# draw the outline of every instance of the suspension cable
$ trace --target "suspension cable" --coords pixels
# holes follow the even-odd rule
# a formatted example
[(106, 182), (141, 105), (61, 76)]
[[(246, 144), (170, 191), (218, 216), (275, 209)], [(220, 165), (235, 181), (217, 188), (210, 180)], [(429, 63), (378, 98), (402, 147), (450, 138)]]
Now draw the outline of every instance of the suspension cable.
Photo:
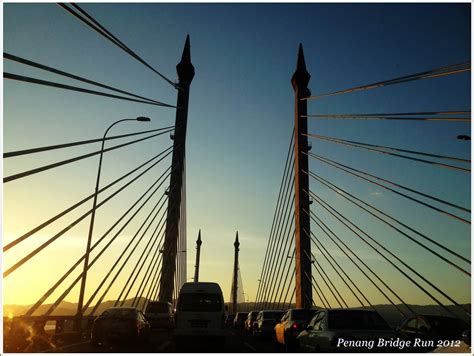
[[(418, 241), (411, 236), (405, 233), (387, 221), (381, 218), (359, 204), (356, 201), (360, 202), (401, 225), (408, 229), (415, 232), (419, 235), (437, 246), (470, 264), (469, 260), (451, 250), (432, 239), (422, 234), (402, 223), (401, 222), (376, 208), (372, 205), (358, 198), (323, 178), (310, 171), (309, 175), (339, 195), (383, 222), (401, 234), (449, 264), (471, 277), (471, 273), (462, 268), (456, 264), (450, 261), (433, 250)], [(353, 199), (346, 197), (345, 194), (353, 198)]]
[[(470, 225), (470, 221), (469, 221), (447, 211), (436, 207), (430, 204), (421, 201), (417, 199), (400, 192), (378, 183), (372, 180), (351, 171), (359, 172), (395, 186), (409, 191), (429, 198), (457, 208), (466, 211), (470, 212), (470, 210), (454, 204), (417, 191), (398, 184), (365, 172), (356, 169), (342, 164), (321, 156), (316, 155), (311, 153), (308, 153), (309, 156), (334, 167), (344, 171), (350, 174), (367, 181), (375, 185), (392, 192), (398, 195), (402, 196), (419, 204), (446, 215), (450, 217)], [(346, 168), (350, 170), (344, 169)]]
[[(329, 93), (312, 96), (305, 98), (300, 99), (302, 100), (310, 100), (319, 99), (324, 97), (366, 90), (397, 84), (405, 83), (406, 82), (450, 75), (469, 71), (471, 70), (470, 65), (470, 60), (465, 62), (461, 63), (438, 68), (423, 72), (411, 75), (399, 77), (392, 79), (378, 82), (366, 85), (358, 86), (347, 89)], [(470, 66), (466, 68), (456, 69), (456, 68), (469, 66)]]
[(110, 32), (101, 25), (93, 18), (76, 4), (72, 3), (71, 5), (84, 15), (87, 19), (82, 16), (71, 8), (67, 7), (67, 5), (62, 3), (57, 4), (60, 6), (72, 15), (84, 23), (92, 29), (107, 39), (144, 65), (162, 78), (176, 89), (177, 89), (176, 84), (162, 74), (146, 62), (139, 56), (129, 48), (121, 41)]
[(132, 141), (114, 146), (101, 150), (100, 150), (65, 160), (26, 171), (6, 177), (4, 178), (3, 182), (5, 183), (29, 176), (35, 174), (64, 165), (68, 164), (87, 158), (103, 153), (117, 149), (123, 147), (146, 140), (159, 136), (171, 131), (171, 130), (162, 132), (148, 136)]
[(311, 137), (317, 139), (352, 147), (363, 149), (370, 151), (397, 157), (415, 161), (418, 162), (425, 163), (441, 167), (469, 172), (472, 170), (466, 168), (450, 165), (443, 163), (413, 157), (394, 153), (381, 150), (376, 148), (382, 148), (388, 150), (400, 152), (405, 152), (413, 154), (426, 156), (439, 158), (443, 159), (459, 161), (462, 162), (469, 163), (472, 161), (454, 157), (444, 156), (421, 152), (401, 149), (392, 147), (375, 145), (340, 139), (331, 137), (324, 136), (318, 135), (308, 134), (304, 136)]

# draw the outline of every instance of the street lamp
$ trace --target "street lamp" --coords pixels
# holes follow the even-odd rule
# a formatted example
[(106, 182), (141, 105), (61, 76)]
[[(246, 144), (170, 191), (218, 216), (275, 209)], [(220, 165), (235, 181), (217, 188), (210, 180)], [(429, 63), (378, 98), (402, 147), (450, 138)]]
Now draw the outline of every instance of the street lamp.
[(84, 260), (84, 264), (81, 283), (79, 298), (76, 315), (78, 318), (82, 317), (82, 312), (84, 296), (86, 281), (88, 265), (89, 261), (90, 249), (94, 224), (95, 217), (95, 213), (97, 202), (97, 198), (99, 187), (100, 175), (105, 142), (106, 135), (112, 127), (121, 122), (128, 121), (151, 122), (150, 118), (141, 116), (134, 119), (123, 119), (115, 122), (109, 126), (103, 135), (98, 168), (96, 183), (93, 201), (93, 206), (92, 210), (87, 243), (85, 255)]

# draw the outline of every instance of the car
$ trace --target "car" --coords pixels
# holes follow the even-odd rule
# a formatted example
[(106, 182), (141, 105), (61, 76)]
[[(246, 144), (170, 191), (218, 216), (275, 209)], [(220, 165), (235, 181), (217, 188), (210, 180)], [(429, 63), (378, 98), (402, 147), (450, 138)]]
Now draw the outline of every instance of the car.
[(265, 337), (270, 336), (274, 334), (274, 328), (276, 324), (280, 321), (285, 312), (278, 310), (263, 310), (258, 313), (256, 318), (253, 324), (253, 335)]
[(416, 339), (423, 341), (420, 351), (429, 351), (434, 349), (439, 346), (445, 346), (442, 342), (457, 341), (462, 340), (463, 331), (470, 329), (470, 325), (460, 319), (452, 317), (436, 315), (427, 315), (419, 314), (406, 319), (398, 328), (405, 338), (412, 341)]
[(297, 343), (297, 337), (300, 332), (306, 328), (306, 326), (318, 310), (314, 309), (306, 309), (296, 308), (294, 309), (289, 309), (284, 315), (279, 323), (274, 327), (275, 333), (275, 338), (278, 343), (284, 345), (287, 351), (291, 352), (296, 350), (298, 346)]
[(145, 316), (150, 324), (152, 329), (156, 328), (169, 329), (173, 328), (173, 311), (172, 304), (168, 302), (155, 301), (153, 302), (149, 302), (145, 310)]
[(299, 349), (304, 352), (393, 352), (406, 351), (406, 347), (398, 348), (392, 344), (388, 344), (379, 345), (379, 340), (398, 340), (399, 344), (407, 345), (405, 340), (400, 340), (399, 336), (376, 311), (364, 309), (325, 309), (318, 312), (311, 320), (305, 329), (297, 337), (298, 345)]
[(247, 317), (247, 313), (241, 312), (237, 312), (233, 321), (233, 327), (235, 328), (244, 327), (245, 321)]
[(228, 314), (226, 317), (225, 321), (225, 325), (226, 327), (231, 326), (233, 326), (233, 321), (235, 317), (235, 314)]
[(151, 328), (142, 311), (134, 307), (113, 307), (107, 309), (99, 316), (94, 320), (91, 333), (91, 341), (92, 345), (97, 346), (104, 344), (135, 344), (139, 342), (144, 342), (148, 341), (151, 333)]
[(252, 333), (253, 325), (259, 311), (250, 311), (247, 316), (247, 318), (244, 323), (245, 332)]
[(176, 307), (175, 318), (175, 326), (173, 334), (173, 338), (177, 349), (184, 349), (186, 346), (195, 345), (197, 341), (218, 347), (223, 347), (225, 344), (225, 335), (224, 328), (226, 307), (224, 303), (222, 291), (218, 283), (211, 282), (188, 282), (183, 284), (179, 293)]

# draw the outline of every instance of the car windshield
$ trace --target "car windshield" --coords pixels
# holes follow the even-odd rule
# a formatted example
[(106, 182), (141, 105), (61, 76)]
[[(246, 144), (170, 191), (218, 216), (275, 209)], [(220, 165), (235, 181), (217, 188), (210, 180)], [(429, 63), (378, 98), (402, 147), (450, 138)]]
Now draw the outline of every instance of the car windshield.
[(182, 294), (179, 300), (178, 310), (183, 311), (215, 312), (222, 310), (222, 302), (220, 294), (206, 293), (190, 293), (188, 294)]
[(169, 311), (169, 307), (167, 303), (149, 303), (146, 309), (146, 313), (168, 313)]
[(465, 322), (461, 320), (448, 317), (438, 316), (425, 316), (425, 317), (429, 322), (433, 329), (437, 330), (438, 331), (445, 331), (462, 330), (468, 328), (468, 327)]
[(382, 319), (378, 313), (367, 311), (343, 310), (330, 311), (328, 321), (329, 325), (329, 329), (337, 329), (341, 330), (345, 329), (370, 330), (390, 330), (390, 328), (386, 322)]
[(291, 318), (293, 320), (299, 320), (306, 321), (310, 321), (317, 311), (316, 310), (304, 309), (297, 309), (292, 311)]
[(105, 311), (101, 314), (101, 317), (114, 318), (135, 318), (136, 314), (136, 313), (135, 309), (116, 308), (112, 308)]

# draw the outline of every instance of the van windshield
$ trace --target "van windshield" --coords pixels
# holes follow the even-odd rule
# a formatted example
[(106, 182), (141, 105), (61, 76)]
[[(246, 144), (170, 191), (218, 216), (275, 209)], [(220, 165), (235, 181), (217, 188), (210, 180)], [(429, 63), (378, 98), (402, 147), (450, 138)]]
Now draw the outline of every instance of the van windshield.
[(182, 294), (179, 301), (178, 310), (183, 311), (197, 311), (201, 312), (218, 311), (222, 311), (222, 302), (220, 294), (200, 293), (190, 293), (188, 294)]
[(146, 309), (146, 313), (167, 313), (169, 312), (169, 308), (167, 303), (149, 303)]

